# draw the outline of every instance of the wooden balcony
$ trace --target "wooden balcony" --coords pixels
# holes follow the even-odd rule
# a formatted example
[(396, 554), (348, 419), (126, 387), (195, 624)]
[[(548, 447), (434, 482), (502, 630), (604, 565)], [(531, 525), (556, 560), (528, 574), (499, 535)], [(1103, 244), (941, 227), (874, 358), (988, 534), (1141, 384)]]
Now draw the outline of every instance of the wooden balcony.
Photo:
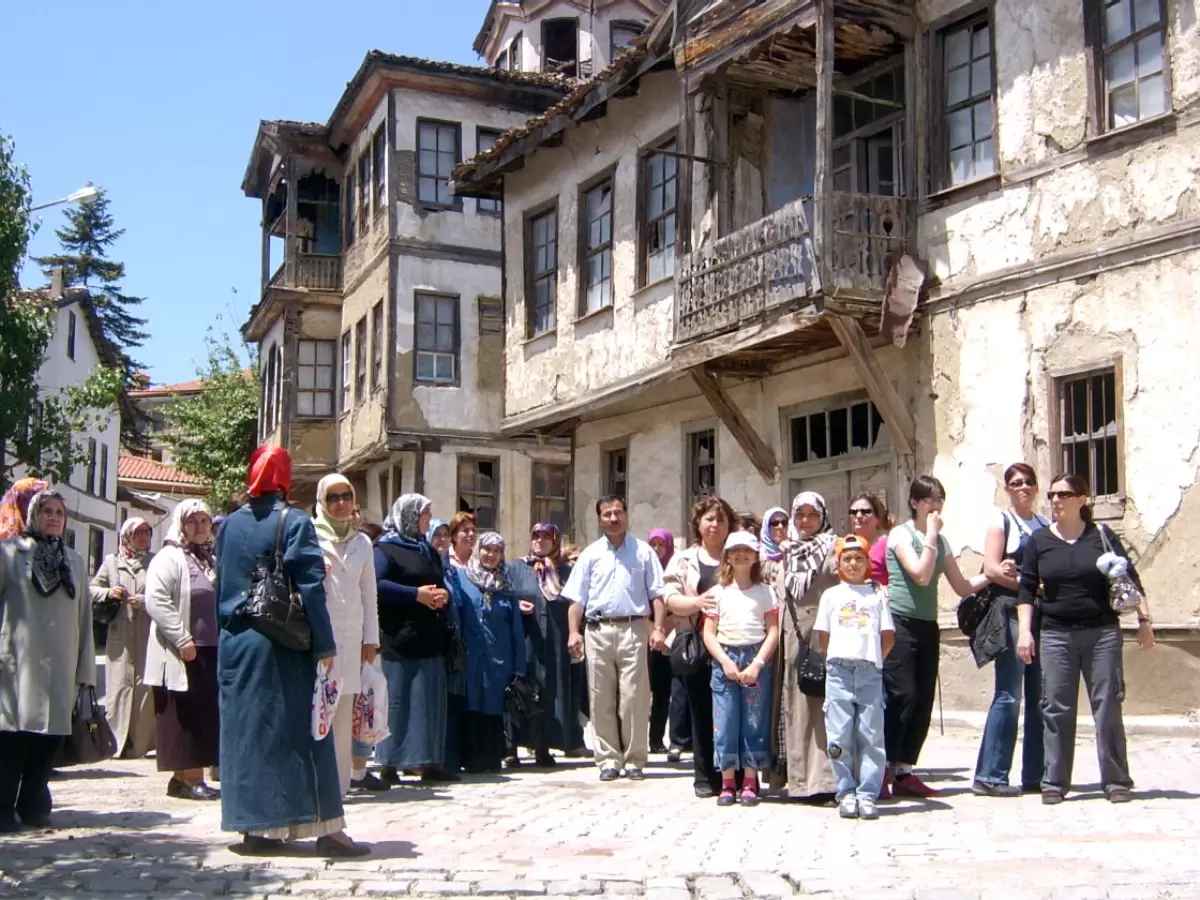
[(340, 255), (326, 254), (298, 253), (296, 259), (294, 283), (288, 283), (286, 262), (279, 265), (269, 281), (269, 287), (292, 288), (300, 288), (319, 291), (340, 292), (342, 288), (342, 263)]
[[(823, 291), (807, 211), (814, 200), (801, 197), (755, 222), (681, 258), (676, 280), (674, 342), (680, 343), (749, 325), (765, 313), (791, 304), (800, 307)], [(882, 299), (885, 290), (889, 255), (907, 245), (908, 198), (834, 192), (830, 200), (833, 229), (832, 291), (863, 299)]]

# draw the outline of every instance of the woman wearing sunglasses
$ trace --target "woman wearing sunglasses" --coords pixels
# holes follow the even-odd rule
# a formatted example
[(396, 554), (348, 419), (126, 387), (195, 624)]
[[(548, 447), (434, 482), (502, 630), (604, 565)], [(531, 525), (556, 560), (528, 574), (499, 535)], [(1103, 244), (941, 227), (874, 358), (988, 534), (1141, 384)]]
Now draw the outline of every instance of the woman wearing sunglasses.
[(886, 506), (880, 497), (871, 492), (862, 492), (855, 496), (849, 506), (848, 512), (852, 533), (865, 541), (870, 549), (870, 579), (884, 586), (888, 584), (887, 559), (887, 538), (891, 525)]
[[(1034, 532), (1026, 545), (1019, 582), (1017, 656), (1028, 665), (1040, 654), (1042, 671), (1045, 771), (1041, 786), (1043, 804), (1060, 804), (1071, 786), (1080, 675), (1084, 677), (1093, 713), (1101, 779), (1106, 798), (1113, 803), (1129, 802), (1133, 783), (1129, 773), (1121, 705), (1124, 694), (1121, 631), (1117, 613), (1110, 607), (1108, 579), (1096, 565), (1109, 543), (1114, 553), (1125, 558), (1126, 552), (1114, 533), (1093, 522), (1088, 482), (1077, 474), (1056, 475), (1047, 491), (1054, 524)], [(1147, 650), (1155, 645), (1148, 605), (1144, 602), (1138, 610), (1138, 645)], [(1040, 613), (1040, 634), (1035, 641), (1032, 625), (1035, 601)], [(1131, 562), (1127, 570), (1140, 589), (1141, 582)]]
[[(972, 791), (980, 796), (1019, 796), (1022, 792), (1039, 790), (1044, 767), (1043, 730), (1040, 710), (1041, 690), (1041, 662), (1036, 658), (1029, 664), (1022, 663), (1015, 652), (1019, 635), (1016, 610), (1019, 572), (1032, 534), (1050, 523), (1036, 511), (1037, 478), (1032, 467), (1022, 462), (1010, 465), (1003, 475), (1011, 507), (1002, 512), (988, 528), (985, 543), (983, 570), (990, 580), (993, 602), (1003, 605), (1008, 626), (1007, 645), (994, 660), (994, 693), (983, 734)], [(1022, 693), (1025, 701), (1021, 787), (1009, 785), (1009, 776), (1015, 750)]]

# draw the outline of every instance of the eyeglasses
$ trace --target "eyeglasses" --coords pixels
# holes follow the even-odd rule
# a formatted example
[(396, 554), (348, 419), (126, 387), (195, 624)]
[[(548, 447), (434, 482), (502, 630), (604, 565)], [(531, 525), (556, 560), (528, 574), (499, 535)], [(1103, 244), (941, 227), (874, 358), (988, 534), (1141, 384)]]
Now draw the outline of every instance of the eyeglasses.
[(1080, 493), (1072, 491), (1054, 491), (1052, 490), (1047, 492), (1047, 498), (1052, 501), (1058, 499), (1078, 498), (1082, 496)]
[(326, 495), (326, 502), (330, 504), (345, 502), (351, 502), (354, 498), (353, 492), (344, 492), (342, 493), (331, 493)]
[(849, 508), (848, 513), (851, 517), (859, 516), (867, 517), (866, 516), (874, 515), (874, 510), (871, 508)]
[(777, 519), (769, 521), (769, 527), (771, 528), (786, 527), (788, 523), (786, 519)]
[(1007, 487), (1014, 489), (1029, 487), (1036, 487), (1038, 483), (1034, 480), (1019, 479), (1015, 479), (1007, 483)]

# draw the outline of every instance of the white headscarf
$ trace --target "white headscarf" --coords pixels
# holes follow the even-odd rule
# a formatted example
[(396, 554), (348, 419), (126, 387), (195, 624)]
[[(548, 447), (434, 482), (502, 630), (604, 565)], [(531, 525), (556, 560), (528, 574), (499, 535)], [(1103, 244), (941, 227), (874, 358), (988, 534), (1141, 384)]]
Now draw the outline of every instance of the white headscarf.
[(211, 532), (207, 541), (199, 544), (190, 542), (185, 539), (183, 524), (192, 516), (198, 513), (205, 513), (211, 518), (211, 510), (203, 500), (190, 498), (181, 502), (175, 509), (163, 543), (178, 547), (195, 562), (210, 581), (215, 580), (215, 558), (213, 554), (214, 538)]

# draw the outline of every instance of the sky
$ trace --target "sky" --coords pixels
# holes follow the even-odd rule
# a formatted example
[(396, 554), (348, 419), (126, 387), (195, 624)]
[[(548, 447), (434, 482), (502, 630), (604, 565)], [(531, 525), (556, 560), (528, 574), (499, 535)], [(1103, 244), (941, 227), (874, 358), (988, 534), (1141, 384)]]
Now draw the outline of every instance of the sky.
[[(125, 293), (146, 298), (137, 313), (148, 319), (149, 341), (131, 355), (147, 364), (154, 384), (192, 380), (205, 356), (204, 335), (210, 325), (236, 336), (261, 287), (260, 202), (243, 196), (240, 187), (260, 119), (286, 119), (325, 122), (369, 49), (479, 65), (471, 46), (488, 6), (487, 0), (401, 0), (343, 5), (302, 0), (210, 0), (197, 4), (158, 0), (54, 0), (11, 4), (5, 13), (5, 47), (0, 59), (0, 132), (14, 138), (17, 158), (30, 172), (34, 205), (61, 198), (89, 182), (106, 188), (116, 225), (127, 230), (109, 256), (126, 263)], [(29, 254), (44, 255), (57, 250), (54, 230), (63, 224), (62, 207), (45, 210)], [(45, 283), (37, 266), (27, 263), (21, 279), (27, 288)]]

